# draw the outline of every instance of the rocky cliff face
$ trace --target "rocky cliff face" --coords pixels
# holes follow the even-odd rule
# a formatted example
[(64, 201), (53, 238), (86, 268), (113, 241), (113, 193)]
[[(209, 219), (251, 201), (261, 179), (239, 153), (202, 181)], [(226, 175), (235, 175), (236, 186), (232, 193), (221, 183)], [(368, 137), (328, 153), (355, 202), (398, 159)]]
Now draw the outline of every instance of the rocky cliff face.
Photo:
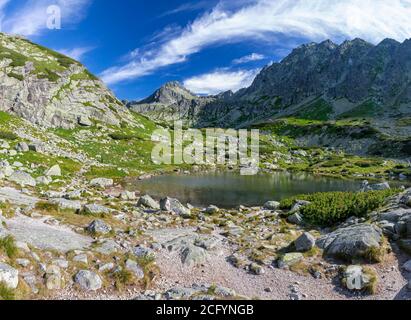
[[(166, 96), (164, 88), (156, 92), (154, 96), (138, 104), (133, 104), (133, 109), (151, 116), (154, 114), (156, 120), (164, 120), (191, 117), (191, 121), (198, 126), (216, 125), (225, 127), (232, 126), (236, 127), (247, 126), (280, 118), (289, 117), (322, 121), (352, 118), (366, 118), (381, 122), (390, 119), (406, 118), (411, 116), (411, 40), (401, 43), (388, 39), (375, 46), (360, 39), (355, 39), (338, 45), (328, 40), (321, 43), (310, 43), (297, 48), (281, 62), (264, 68), (250, 87), (233, 94), (224, 94), (206, 99), (193, 96), (182, 95), (170, 103), (159, 103)], [(185, 91), (180, 85), (179, 91)], [(407, 136), (408, 129), (404, 125)], [(157, 96), (157, 101), (152, 98)]]
[(41, 126), (48, 127), (55, 127), (72, 128), (78, 125), (91, 125), (94, 121), (112, 125), (118, 125), (123, 121), (128, 122), (132, 119), (126, 107), (114, 97), (104, 84), (87, 71), (81, 64), (67, 57), (32, 43), (22, 38), (5, 35), (0, 33), (0, 110), (17, 115)]

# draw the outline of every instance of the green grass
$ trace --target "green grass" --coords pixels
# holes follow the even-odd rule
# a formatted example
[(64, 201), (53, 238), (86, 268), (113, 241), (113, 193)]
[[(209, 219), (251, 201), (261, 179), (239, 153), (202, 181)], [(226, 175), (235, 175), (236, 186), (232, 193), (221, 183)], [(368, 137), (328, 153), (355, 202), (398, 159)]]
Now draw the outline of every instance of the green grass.
[(336, 192), (318, 193), (310, 195), (302, 195), (283, 200), (281, 203), (281, 208), (286, 210), (291, 208), (297, 199), (302, 200), (311, 201), (310, 205), (301, 208), (300, 212), (308, 223), (325, 227), (334, 225), (342, 222), (351, 217), (366, 217), (368, 213), (384, 205), (388, 197), (398, 193), (398, 190), (392, 189), (393, 190), (375, 191), (362, 193), (344, 192)]
[(4, 283), (0, 282), (0, 300), (6, 300), (4, 301), (11, 300), (15, 300), (15, 297), (14, 290), (8, 288)]
[(14, 259), (18, 252), (18, 249), (15, 243), (15, 241), (13, 237), (12, 236), (8, 236), (0, 240), (0, 252), (1, 252), (5, 253), (10, 259)]

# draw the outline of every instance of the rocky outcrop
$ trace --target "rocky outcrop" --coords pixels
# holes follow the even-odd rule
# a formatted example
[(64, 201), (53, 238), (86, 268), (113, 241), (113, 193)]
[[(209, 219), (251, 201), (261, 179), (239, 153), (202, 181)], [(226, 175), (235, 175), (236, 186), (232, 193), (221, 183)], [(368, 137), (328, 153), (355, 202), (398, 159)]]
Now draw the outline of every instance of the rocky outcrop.
[(5, 111), (28, 120), (33, 123), (46, 127), (53, 127), (72, 128), (78, 125), (91, 124), (98, 122), (113, 125), (118, 125), (122, 122), (131, 122), (132, 118), (123, 104), (115, 98), (102, 82), (95, 77), (78, 62), (51, 50), (37, 45), (19, 37), (10, 36), (0, 33), (0, 111)]

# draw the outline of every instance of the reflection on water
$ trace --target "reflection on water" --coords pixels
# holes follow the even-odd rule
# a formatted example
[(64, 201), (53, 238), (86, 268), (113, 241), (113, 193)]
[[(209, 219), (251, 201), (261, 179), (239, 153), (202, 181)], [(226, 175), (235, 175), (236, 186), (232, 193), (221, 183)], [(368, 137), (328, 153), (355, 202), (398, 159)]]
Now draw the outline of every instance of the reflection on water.
[(295, 195), (318, 192), (337, 191), (358, 191), (361, 185), (360, 181), (343, 180), (311, 175), (304, 173), (287, 173), (281, 172), (270, 174), (262, 174), (254, 176), (241, 176), (235, 173), (219, 172), (212, 173), (185, 175), (165, 175), (142, 181), (133, 181), (132, 186), (143, 193), (149, 194), (154, 197), (160, 198), (166, 196), (177, 198), (183, 203), (189, 203), (196, 206), (205, 206), (213, 204), (223, 208), (232, 208), (239, 205), (254, 206), (260, 206), (270, 200), (274, 200), (278, 201)]

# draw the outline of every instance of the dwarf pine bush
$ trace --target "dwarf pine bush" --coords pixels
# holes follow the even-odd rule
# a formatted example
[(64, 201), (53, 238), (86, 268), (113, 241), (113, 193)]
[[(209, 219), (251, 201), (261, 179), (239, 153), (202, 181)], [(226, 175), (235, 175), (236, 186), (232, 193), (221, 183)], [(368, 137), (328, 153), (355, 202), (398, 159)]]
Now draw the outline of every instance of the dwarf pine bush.
[(297, 199), (302, 200), (310, 201), (311, 204), (300, 209), (300, 213), (303, 215), (305, 220), (309, 223), (326, 227), (327, 226), (331, 226), (344, 221), (350, 217), (364, 217), (370, 212), (377, 209), (386, 203), (386, 199), (399, 192), (397, 190), (393, 189), (389, 190), (364, 192), (353, 193), (355, 192), (334, 192), (318, 193), (310, 195), (303, 195), (283, 200), (281, 203), (281, 209), (290, 209)]

